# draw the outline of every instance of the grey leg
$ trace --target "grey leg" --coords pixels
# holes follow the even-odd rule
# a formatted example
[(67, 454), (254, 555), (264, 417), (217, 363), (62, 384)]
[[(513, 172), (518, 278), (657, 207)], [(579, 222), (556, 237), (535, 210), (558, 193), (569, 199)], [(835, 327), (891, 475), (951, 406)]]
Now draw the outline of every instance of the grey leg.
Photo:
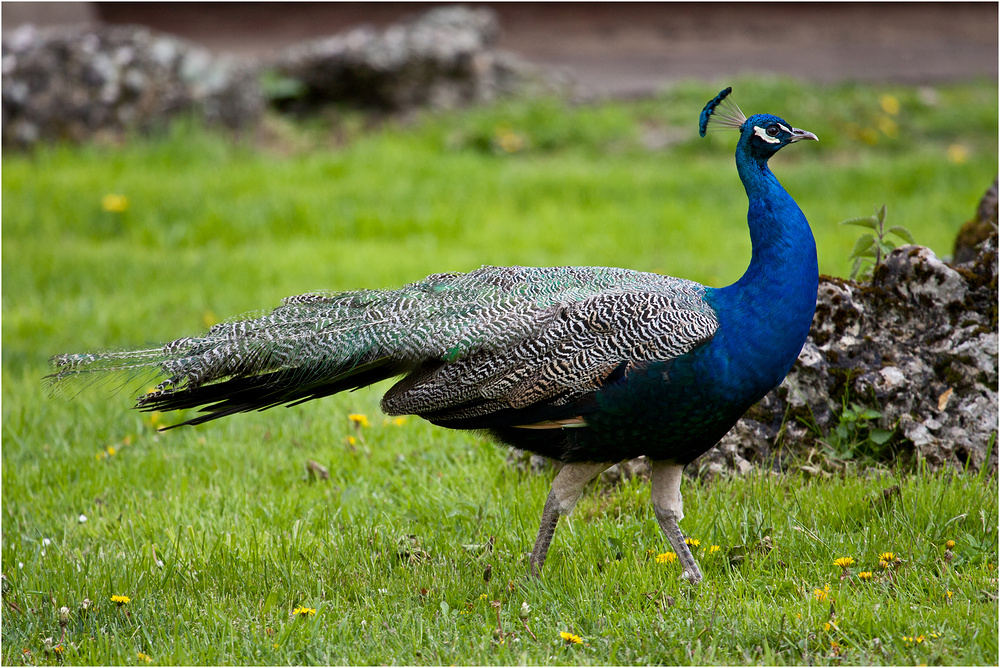
[(543, 565), (560, 516), (569, 514), (581, 496), (587, 483), (611, 466), (614, 462), (604, 462), (600, 463), (568, 463), (560, 470), (554, 479), (543, 512), (539, 530), (530, 559), (531, 574), (537, 577)]
[(660, 527), (677, 555), (683, 570), (681, 577), (694, 585), (702, 581), (702, 575), (689, 549), (679, 528), (678, 523), (683, 517), (682, 502), (680, 487), (684, 467), (669, 461), (654, 461), (652, 465), (652, 497), (655, 514)]

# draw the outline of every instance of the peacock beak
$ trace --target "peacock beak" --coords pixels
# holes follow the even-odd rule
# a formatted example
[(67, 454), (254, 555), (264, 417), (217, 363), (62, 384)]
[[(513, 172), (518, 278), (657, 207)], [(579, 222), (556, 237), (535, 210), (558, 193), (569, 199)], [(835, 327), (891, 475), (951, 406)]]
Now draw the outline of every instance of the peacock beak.
[(792, 143), (803, 140), (814, 140), (818, 141), (818, 137), (813, 133), (802, 129), (792, 128), (792, 136), (788, 143)]

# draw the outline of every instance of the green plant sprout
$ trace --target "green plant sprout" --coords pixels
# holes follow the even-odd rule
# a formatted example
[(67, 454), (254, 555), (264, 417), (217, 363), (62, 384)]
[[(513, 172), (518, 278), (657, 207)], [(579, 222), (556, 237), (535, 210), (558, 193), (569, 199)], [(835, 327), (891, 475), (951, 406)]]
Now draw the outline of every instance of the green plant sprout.
[(859, 455), (862, 461), (878, 461), (882, 458), (883, 452), (896, 430), (886, 430), (877, 426), (877, 420), (882, 417), (882, 412), (851, 402), (849, 407), (845, 405), (839, 417), (837, 426), (832, 429), (827, 439), (823, 440), (824, 450), (828, 456), (840, 460), (850, 460)]
[(875, 269), (881, 262), (883, 258), (895, 248), (896, 244), (886, 238), (888, 234), (893, 234), (911, 244), (915, 243), (912, 233), (903, 226), (892, 226), (886, 232), (885, 223), (887, 212), (886, 205), (882, 204), (873, 216), (851, 218), (840, 222), (839, 225), (851, 225), (863, 227), (873, 230), (874, 234), (863, 234), (857, 240), (849, 259), (853, 264), (850, 276), (852, 280), (866, 280), (871, 278)]

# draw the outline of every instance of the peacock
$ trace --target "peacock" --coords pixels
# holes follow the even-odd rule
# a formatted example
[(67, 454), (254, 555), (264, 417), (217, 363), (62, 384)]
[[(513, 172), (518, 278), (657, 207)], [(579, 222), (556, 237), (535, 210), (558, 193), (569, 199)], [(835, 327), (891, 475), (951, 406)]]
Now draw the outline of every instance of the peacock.
[(731, 86), (709, 101), (700, 114), (699, 135), (715, 129), (737, 129), (736, 166), (749, 202), (747, 217), (753, 250), (749, 267), (737, 282), (721, 289), (653, 273), (606, 267), (484, 267), (468, 273), (439, 273), (397, 289), (309, 293), (284, 299), (273, 311), (218, 324), (200, 336), (185, 337), (155, 348), (55, 356), (50, 382), (109, 374), (154, 374), (163, 381), (138, 398), (135, 408), (148, 412), (198, 408), (199, 415), (173, 426), (195, 425), (237, 413), (305, 402), (397, 377), (380, 405), (387, 415), (416, 415), (443, 427), (484, 432), (503, 444), (542, 455), (564, 464), (553, 479), (529, 561), (531, 573), (539, 576), (559, 519), (572, 511), (588, 482), (615, 463), (644, 455), (652, 461), (652, 499), (656, 520), (677, 555), (684, 579), (697, 584), (703, 577), (677, 524), (684, 517), (680, 486), (684, 467), (713, 446), (752, 405), (782, 381), (802, 349), (814, 315), (818, 282), (817, 250), (806, 217), (767, 166), (770, 157), (789, 144), (818, 137), (768, 113), (746, 117), (730, 97)]

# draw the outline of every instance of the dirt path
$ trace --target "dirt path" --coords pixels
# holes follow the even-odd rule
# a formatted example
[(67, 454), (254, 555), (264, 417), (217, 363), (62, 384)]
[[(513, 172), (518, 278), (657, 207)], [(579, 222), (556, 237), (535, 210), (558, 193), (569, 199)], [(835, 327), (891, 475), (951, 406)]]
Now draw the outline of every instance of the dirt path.
[[(579, 82), (597, 94), (642, 95), (681, 78), (715, 79), (747, 72), (775, 72), (821, 83), (848, 79), (918, 83), (998, 76), (998, 3), (771, 4), (687, 3), (545, 3), (491, 4), (500, 16), (503, 33), (499, 46), (536, 63), (566, 70)], [(98, 17), (112, 23), (140, 23), (194, 40), (216, 51), (259, 57), (303, 39), (328, 35), (364, 22), (383, 26), (426, 9), (431, 3), (328, 3), (292, 4), (268, 3), (96, 3)]]

